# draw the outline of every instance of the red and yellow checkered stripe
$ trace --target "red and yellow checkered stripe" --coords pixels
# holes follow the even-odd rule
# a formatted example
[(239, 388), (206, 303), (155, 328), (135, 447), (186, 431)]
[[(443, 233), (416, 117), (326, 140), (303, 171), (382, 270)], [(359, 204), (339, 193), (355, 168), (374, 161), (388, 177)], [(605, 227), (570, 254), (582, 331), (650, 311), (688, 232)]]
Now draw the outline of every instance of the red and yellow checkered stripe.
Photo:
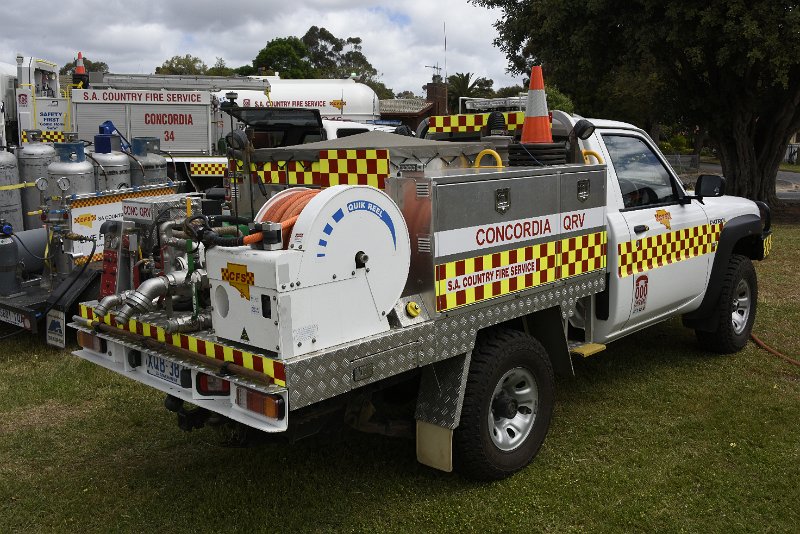
[[(489, 113), (481, 114), (463, 114), (444, 116), (433, 116), (429, 117), (429, 133), (478, 132), (487, 124)], [(506, 120), (506, 127), (509, 131), (513, 131), (522, 126), (524, 122), (524, 111), (516, 111), (514, 112), (504, 112), (503, 114)]]
[(707, 254), (715, 250), (723, 225), (719, 224), (707, 224), (668, 232), (638, 240), (618, 244), (618, 274), (621, 278), (645, 272), (666, 265)]
[[(385, 180), (390, 174), (390, 158), (388, 149), (345, 149), (341, 150), (324, 150), (319, 152), (319, 160), (311, 162), (305, 161), (281, 161), (249, 164), (252, 179), (259, 179), (266, 184), (312, 185), (323, 187), (338, 185), (366, 185), (381, 189), (385, 189)], [(237, 170), (242, 171), (244, 164), (239, 159), (235, 164)]]
[(96, 317), (91, 307), (80, 304), (80, 314), (82, 318), (92, 321), (96, 320), (112, 326), (182, 348), (197, 354), (222, 361), (228, 361), (263, 374), (270, 378), (273, 383), (279, 386), (286, 386), (285, 366), (281, 362), (262, 356), (184, 334), (169, 334), (162, 328), (132, 319), (123, 325), (117, 325), (112, 314), (107, 314), (103, 317)]
[(123, 192), (115, 195), (99, 196), (81, 199), (77, 199), (70, 203), (70, 208), (80, 208), (90, 206), (109, 204), (121, 201), (125, 199), (140, 197), (154, 196), (172, 194), (177, 190), (173, 187), (165, 187), (163, 188), (152, 189), (141, 191), (137, 191)]
[[(455, 261), (437, 265), (435, 269), (437, 304), (437, 311), (441, 312), (503, 295), (517, 292), (571, 277), (605, 268), (607, 251), (607, 235), (605, 231), (592, 233)], [(470, 286), (448, 291), (448, 281), (458, 279)], [(535, 269), (527, 272), (519, 266), (535, 262)]]
[(190, 173), (194, 176), (224, 176), (227, 166), (225, 163), (190, 163)]
[[(65, 140), (64, 132), (60, 131), (41, 130), (41, 134), (40, 141), (45, 142), (64, 142)], [(27, 131), (23, 130), (22, 135), (22, 143), (28, 142), (27, 135)]]

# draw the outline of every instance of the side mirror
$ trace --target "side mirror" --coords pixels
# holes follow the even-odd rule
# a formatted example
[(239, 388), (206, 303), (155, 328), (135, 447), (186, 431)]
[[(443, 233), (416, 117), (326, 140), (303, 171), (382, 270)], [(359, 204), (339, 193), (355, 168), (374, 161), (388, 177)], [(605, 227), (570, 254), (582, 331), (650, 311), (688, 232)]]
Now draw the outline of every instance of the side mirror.
[(698, 177), (695, 186), (695, 195), (698, 197), (719, 197), (724, 196), (726, 183), (725, 178), (719, 175), (703, 174)]

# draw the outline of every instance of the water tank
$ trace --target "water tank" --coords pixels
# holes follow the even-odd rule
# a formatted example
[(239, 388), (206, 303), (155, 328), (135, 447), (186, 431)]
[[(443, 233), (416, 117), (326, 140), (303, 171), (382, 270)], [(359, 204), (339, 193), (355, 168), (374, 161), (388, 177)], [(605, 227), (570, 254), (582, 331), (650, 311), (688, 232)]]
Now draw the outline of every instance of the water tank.
[(81, 141), (72, 143), (55, 143), (54, 146), (58, 159), (48, 166), (48, 186), (46, 192), (47, 196), (64, 196), (74, 194), (91, 193), (97, 190), (95, 179), (94, 166), (85, 158), (84, 145)]
[(155, 137), (136, 137), (132, 139), (132, 160), (130, 164), (131, 182), (133, 186), (139, 186), (165, 183), (169, 181), (167, 177), (167, 163), (166, 159), (158, 154), (160, 150), (160, 140)]
[[(26, 130), (28, 142), (21, 145), (16, 151), (18, 163), (20, 182), (32, 184), (40, 177), (47, 177), (47, 167), (56, 157), (55, 150), (51, 145), (40, 142), (41, 130)], [(41, 199), (40, 193), (36, 187), (25, 187), (21, 191), (23, 226), (25, 230), (42, 228), (42, 221), (39, 214), (27, 215), (40, 209)]]
[(91, 156), (95, 171), (95, 177), (99, 191), (113, 190), (131, 187), (131, 167), (128, 155), (114, 149), (114, 146), (119, 147), (119, 137), (114, 135), (107, 135), (101, 134), (94, 137), (94, 151)]
[[(4, 190), (0, 189), (0, 219), (4, 220), (13, 227), (15, 231), (23, 231), (22, 209), (20, 193), (19, 189)], [(0, 150), (0, 186), (4, 186), (15, 185), (19, 183), (19, 179), (17, 159), (13, 154), (4, 150)]]

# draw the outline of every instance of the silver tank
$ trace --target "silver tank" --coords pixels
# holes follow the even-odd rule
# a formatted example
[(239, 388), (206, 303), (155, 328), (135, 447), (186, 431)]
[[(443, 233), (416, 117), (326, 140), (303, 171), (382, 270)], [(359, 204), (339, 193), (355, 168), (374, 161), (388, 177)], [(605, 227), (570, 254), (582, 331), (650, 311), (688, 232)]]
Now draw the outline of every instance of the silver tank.
[(132, 148), (131, 163), (130, 161), (131, 182), (133, 186), (151, 185), (164, 183), (168, 181), (167, 174), (167, 162), (165, 158), (156, 153), (160, 150), (160, 140), (155, 137), (134, 137), (131, 142)]
[[(55, 149), (49, 144), (42, 143), (40, 140), (41, 130), (26, 130), (28, 142), (21, 145), (16, 151), (18, 162), (20, 183), (32, 184), (40, 177), (47, 178), (47, 167), (56, 157)], [(41, 203), (40, 191), (35, 187), (28, 186), (21, 190), (23, 226), (25, 230), (40, 228), (44, 225), (39, 214), (28, 215), (28, 213), (38, 211)]]
[[(0, 189), (0, 219), (4, 220), (13, 227), (14, 231), (23, 231), (23, 226), (22, 209), (19, 189), (14, 189), (6, 190)], [(0, 187), (5, 186), (11, 186), (19, 184), (19, 177), (17, 159), (13, 154), (4, 150), (0, 150)]]
[(94, 137), (94, 152), (87, 155), (94, 165), (96, 181), (98, 185), (98, 191), (115, 190), (131, 187), (131, 162), (127, 154), (113, 148), (119, 146), (119, 136), (101, 134)]
[(94, 165), (85, 159), (84, 145), (81, 141), (73, 143), (57, 143), (53, 145), (59, 158), (48, 166), (48, 179), (46, 194), (51, 197), (55, 196), (60, 197), (73, 194), (90, 193), (97, 191), (95, 180)]

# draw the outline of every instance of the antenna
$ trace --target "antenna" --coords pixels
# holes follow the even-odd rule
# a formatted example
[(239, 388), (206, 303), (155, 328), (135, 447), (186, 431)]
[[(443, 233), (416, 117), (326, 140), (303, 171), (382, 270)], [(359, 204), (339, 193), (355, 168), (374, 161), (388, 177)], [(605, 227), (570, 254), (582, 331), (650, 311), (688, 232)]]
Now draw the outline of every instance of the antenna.
[(446, 28), (446, 21), (443, 21), (444, 52), (445, 74), (445, 102), (446, 110), (449, 114), (449, 84), (447, 66), (447, 51)]
[(437, 74), (435, 75), (441, 76), (442, 67), (439, 66), (438, 62), (434, 65), (425, 65), (425, 68), (430, 68)]

